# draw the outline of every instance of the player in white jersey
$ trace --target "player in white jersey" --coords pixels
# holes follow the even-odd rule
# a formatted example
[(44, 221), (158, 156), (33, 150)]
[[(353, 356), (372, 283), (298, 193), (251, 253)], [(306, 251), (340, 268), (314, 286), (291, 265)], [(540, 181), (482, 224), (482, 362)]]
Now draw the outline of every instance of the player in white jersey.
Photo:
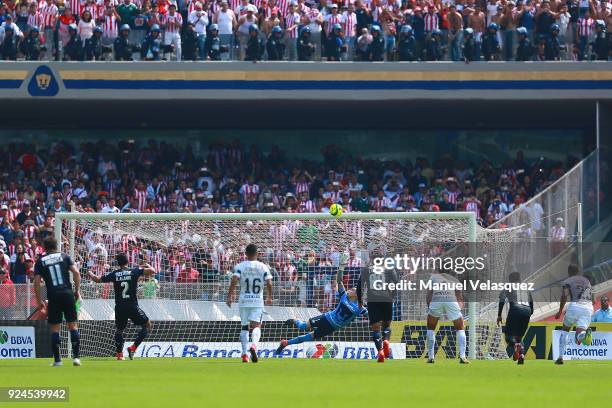
[[(258, 361), (257, 350), (257, 344), (261, 336), (261, 324), (264, 306), (264, 301), (263, 284), (267, 289), (267, 294), (265, 304), (272, 305), (272, 278), (269, 267), (263, 263), (257, 260), (257, 247), (253, 244), (248, 244), (245, 250), (246, 261), (241, 262), (234, 267), (234, 272), (227, 295), (227, 304), (229, 308), (235, 299), (235, 288), (240, 283), (239, 309), (241, 320), (241, 326), (240, 339), (242, 346), (242, 362), (249, 362), (247, 351), (250, 353), (252, 362), (256, 363)], [(251, 346), (248, 348), (249, 340), (249, 330), (251, 333)]]
[(460, 358), (459, 360), (461, 364), (470, 364), (466, 357), (466, 336), (464, 328), (464, 322), (459, 303), (462, 299), (461, 291), (455, 288), (459, 281), (447, 273), (434, 273), (431, 277), (432, 289), (428, 290), (426, 298), (428, 307), (427, 324), (427, 329), (428, 363), (434, 363), (435, 349), (435, 331), (439, 319), (445, 317), (453, 322), (456, 332)]
[(567, 343), (567, 339), (568, 333), (574, 325), (576, 326), (575, 337), (576, 344), (580, 345), (584, 341), (585, 345), (590, 345), (592, 340), (592, 334), (589, 326), (593, 312), (593, 300), (591, 283), (586, 277), (581, 274), (578, 266), (571, 263), (568, 267), (568, 272), (569, 278), (563, 281), (563, 290), (560, 301), (559, 310), (555, 317), (559, 319), (563, 311), (565, 304), (569, 299), (569, 305), (565, 313), (562, 331), (559, 341), (559, 356), (554, 364), (563, 364), (563, 356)]

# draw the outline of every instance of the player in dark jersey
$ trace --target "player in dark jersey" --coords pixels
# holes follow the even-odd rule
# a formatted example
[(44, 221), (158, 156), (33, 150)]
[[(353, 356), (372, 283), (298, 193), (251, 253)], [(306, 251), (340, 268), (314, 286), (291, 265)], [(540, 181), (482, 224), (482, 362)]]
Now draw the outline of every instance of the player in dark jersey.
[[(60, 347), (60, 328), (63, 318), (65, 318), (70, 334), (72, 348), (73, 366), (81, 366), (79, 355), (80, 343), (80, 336), (77, 325), (77, 318), (76, 301), (80, 299), (80, 275), (77, 268), (69, 256), (57, 251), (57, 241), (52, 237), (48, 237), (42, 242), (46, 254), (39, 258), (35, 265), (35, 273), (34, 286), (36, 299), (41, 310), (45, 309), (45, 304), (42, 299), (41, 290), (41, 282), (44, 280), (46, 286), (48, 303), (47, 311), (49, 323), (51, 327), (51, 345), (54, 358), (53, 366), (61, 366)], [(73, 287), (70, 278), (70, 274), (74, 283)]]
[(116, 326), (115, 337), (116, 354), (117, 360), (124, 360), (123, 352), (124, 340), (123, 333), (130, 319), (134, 325), (141, 326), (141, 329), (132, 345), (128, 347), (128, 355), (131, 361), (137, 348), (147, 336), (152, 327), (150, 320), (138, 304), (137, 293), (138, 280), (143, 276), (148, 277), (154, 275), (155, 271), (150, 265), (145, 265), (144, 268), (128, 268), (128, 257), (123, 253), (119, 253), (115, 259), (118, 265), (118, 269), (103, 276), (99, 277), (89, 271), (88, 276), (91, 280), (97, 283), (113, 283), (115, 295), (115, 322)]
[(284, 323), (288, 326), (294, 326), (299, 329), (308, 331), (308, 333), (289, 340), (282, 339), (276, 353), (278, 356), (286, 346), (290, 345), (299, 344), (308, 341), (319, 340), (335, 331), (347, 326), (358, 316), (363, 315), (367, 315), (367, 309), (357, 304), (357, 296), (355, 288), (346, 292), (343, 282), (343, 274), (348, 260), (348, 256), (342, 255), (340, 259), (340, 264), (336, 276), (336, 280), (338, 287), (338, 293), (340, 297), (337, 305), (334, 309), (323, 314), (312, 318), (305, 322), (295, 319), (289, 319)]
[[(528, 327), (531, 315), (533, 314), (533, 300), (530, 292), (523, 290), (515, 290), (509, 291), (505, 290), (500, 293), (499, 300), (497, 324), (502, 325), (502, 311), (507, 300), (509, 303), (509, 309), (506, 318), (506, 324), (504, 328), (505, 339), (507, 344), (513, 349), (513, 359), (518, 365), (524, 364), (524, 347), (522, 343), (522, 339)], [(521, 281), (519, 272), (512, 272), (509, 276), (509, 283), (518, 283)]]
[(391, 353), (390, 346), (392, 313), (393, 301), (397, 292), (389, 290), (382, 284), (395, 283), (399, 282), (395, 270), (385, 270), (381, 273), (374, 272), (372, 268), (364, 268), (361, 273), (357, 289), (358, 306), (363, 307), (363, 287), (366, 287), (368, 300), (367, 307), (369, 318), (372, 339), (378, 352), (377, 362), (384, 362), (385, 358), (389, 358)]

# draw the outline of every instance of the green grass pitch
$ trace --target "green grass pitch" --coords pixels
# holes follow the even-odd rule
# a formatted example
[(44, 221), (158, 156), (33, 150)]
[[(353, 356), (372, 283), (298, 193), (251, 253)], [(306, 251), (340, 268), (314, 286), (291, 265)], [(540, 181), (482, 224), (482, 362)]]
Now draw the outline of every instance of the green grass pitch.
[(527, 361), (523, 367), (509, 361), (473, 361), (471, 365), (459, 365), (457, 360), (438, 360), (432, 366), (421, 360), (388, 361), (383, 364), (372, 361), (338, 360), (296, 360), (264, 359), (256, 364), (245, 364), (236, 359), (137, 359), (133, 361), (118, 361), (107, 359), (83, 359), (82, 367), (72, 367), (67, 359), (64, 367), (50, 368), (48, 359), (2, 360), (0, 367), (1, 386), (69, 386), (70, 403), (0, 403), (1, 406), (32, 407), (133, 407), (138, 408), (161, 407), (193, 408), (198, 407), (280, 407), (285, 408), (353, 407), (478, 407), (495, 408), (605, 406), (610, 404), (610, 391), (607, 377), (612, 368), (612, 361), (567, 361), (564, 366), (555, 366), (552, 361)]

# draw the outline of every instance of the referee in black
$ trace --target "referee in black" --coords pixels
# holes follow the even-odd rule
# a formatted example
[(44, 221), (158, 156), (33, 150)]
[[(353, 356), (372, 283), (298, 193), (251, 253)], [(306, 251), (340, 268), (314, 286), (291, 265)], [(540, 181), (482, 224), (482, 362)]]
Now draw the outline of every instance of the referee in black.
[[(497, 324), (502, 325), (502, 311), (507, 300), (509, 304), (509, 308), (506, 319), (506, 324), (503, 330), (506, 342), (509, 348), (513, 349), (513, 359), (518, 365), (524, 364), (524, 348), (522, 343), (522, 339), (528, 327), (531, 316), (533, 313), (533, 300), (530, 291), (524, 290), (514, 290), (510, 291), (504, 290), (500, 293), (499, 300)], [(518, 272), (512, 272), (509, 276), (509, 283), (521, 283), (520, 275)]]
[[(73, 366), (80, 366), (79, 352), (80, 346), (80, 336), (77, 325), (77, 318), (76, 301), (81, 298), (79, 293), (80, 283), (80, 274), (72, 260), (68, 255), (57, 251), (57, 241), (52, 237), (47, 237), (43, 242), (45, 253), (36, 263), (34, 270), (35, 274), (34, 283), (35, 295), (41, 311), (46, 308), (45, 304), (42, 299), (41, 290), (41, 283), (43, 279), (46, 285), (48, 304), (47, 310), (48, 322), (51, 327), (51, 342), (54, 359), (52, 366), (61, 366), (60, 347), (60, 329), (62, 321), (65, 317), (70, 334), (72, 348)], [(70, 279), (71, 275), (74, 282), (74, 289)]]

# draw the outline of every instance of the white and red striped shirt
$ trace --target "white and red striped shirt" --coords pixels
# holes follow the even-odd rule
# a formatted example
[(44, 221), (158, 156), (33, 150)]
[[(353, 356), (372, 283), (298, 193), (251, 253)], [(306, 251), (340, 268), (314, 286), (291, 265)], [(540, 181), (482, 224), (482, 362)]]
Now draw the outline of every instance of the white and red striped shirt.
[(562, 226), (556, 226), (556, 225), (550, 228), (550, 240), (554, 242), (561, 242), (566, 240), (566, 229)]
[(347, 38), (356, 36), (356, 27), (357, 23), (356, 14), (353, 12), (349, 14), (348, 12), (344, 12), (343, 14), (344, 26), (344, 34)]
[(341, 24), (343, 23), (343, 19), (342, 15), (338, 14), (335, 15), (331, 14), (327, 16), (326, 16), (325, 20), (327, 23), (326, 33), (329, 34), (331, 33), (332, 29), (335, 24)]
[(8, 218), (11, 223), (15, 221), (17, 216), (21, 211), (20, 209), (9, 209), (8, 213), (7, 214)]
[(229, 0), (229, 8), (237, 14), (239, 14), (236, 12), (238, 8), (239, 7), (241, 6), (241, 0)]
[(580, 17), (577, 21), (578, 31), (579, 36), (584, 37), (589, 37), (592, 35), (594, 28), (594, 20), (591, 18), (585, 19), (584, 17)]
[(285, 17), (285, 23), (286, 35), (290, 38), (297, 38), (298, 34), (298, 27), (300, 23), (301, 16), (297, 13), (293, 12), (289, 12)]
[(310, 185), (310, 183), (306, 182), (297, 182), (295, 186), (295, 193), (298, 194), (305, 193), (309, 193)]
[(457, 200), (460, 194), (460, 191), (456, 191), (452, 192), (450, 191), (445, 192), (447, 193), (449, 199), (449, 203), (454, 204), (458, 203), (457, 202)]
[(17, 196), (18, 192), (16, 189), (11, 191), (9, 190), (6, 191), (6, 198), (9, 202), (12, 199), (17, 199)]
[(392, 205), (390, 200), (386, 197), (381, 197), (383, 198), (377, 198), (372, 201), (373, 209), (376, 212), (380, 212), (384, 211), (385, 208), (390, 208)]
[(277, 6), (281, 14), (281, 16), (285, 16), (286, 15), (290, 4), (292, 0), (278, 0), (277, 2)]
[(424, 20), (425, 32), (431, 32), (435, 30), (439, 29), (439, 17), (437, 13), (431, 14), (427, 13), (424, 17)]
[(160, 213), (161, 212), (167, 212), (168, 204), (168, 200), (167, 196), (163, 195), (157, 195), (156, 198), (156, 206)]
[(25, 199), (17, 199), (16, 201), (16, 205), (19, 209), (23, 208), (24, 204), (28, 203), (29, 205), (29, 200)]
[(134, 192), (134, 198), (136, 199), (138, 207), (138, 212), (142, 212), (146, 209), (147, 203), (147, 195), (146, 190), (139, 190), (135, 189)]
[(58, 12), (58, 7), (54, 4), (50, 4), (44, 3), (40, 8), (40, 12), (42, 16), (44, 28), (49, 27), (54, 28)]
[(480, 217), (479, 206), (478, 208), (478, 203), (474, 201), (469, 201), (465, 203), (465, 210), (469, 212), (474, 212), (478, 218)]
[(240, 192), (242, 195), (246, 203), (249, 197), (257, 196), (259, 193), (259, 186), (256, 184), (248, 185), (250, 184), (246, 183), (240, 188)]
[[(113, 39), (118, 36), (118, 30), (117, 19), (115, 15), (105, 15), (103, 23), (102, 22), (103, 37)], [(111, 188), (113, 187), (111, 183)]]
[(41, 13), (40, 12), (36, 12), (33, 14), (28, 14), (28, 16), (27, 23), (29, 27), (36, 27), (40, 29), (44, 29), (43, 24), (43, 17)]
[[(29, 240), (30, 240), (35, 237), (36, 231), (36, 227), (33, 225), (26, 225), (23, 227), (24, 237), (26, 238)], [(32, 259), (35, 259), (33, 256)]]
[(162, 18), (162, 23), (165, 27), (164, 29), (165, 33), (179, 33), (183, 23), (182, 16), (178, 13), (175, 12), (174, 15), (170, 15), (169, 13)]
[(80, 0), (69, 0), (69, 4), (71, 9), (72, 14), (75, 16), (81, 16), (83, 6)]
[(299, 208), (299, 212), (301, 212), (312, 213), (317, 212), (316, 206), (312, 200), (307, 200), (303, 202), (301, 202)]

